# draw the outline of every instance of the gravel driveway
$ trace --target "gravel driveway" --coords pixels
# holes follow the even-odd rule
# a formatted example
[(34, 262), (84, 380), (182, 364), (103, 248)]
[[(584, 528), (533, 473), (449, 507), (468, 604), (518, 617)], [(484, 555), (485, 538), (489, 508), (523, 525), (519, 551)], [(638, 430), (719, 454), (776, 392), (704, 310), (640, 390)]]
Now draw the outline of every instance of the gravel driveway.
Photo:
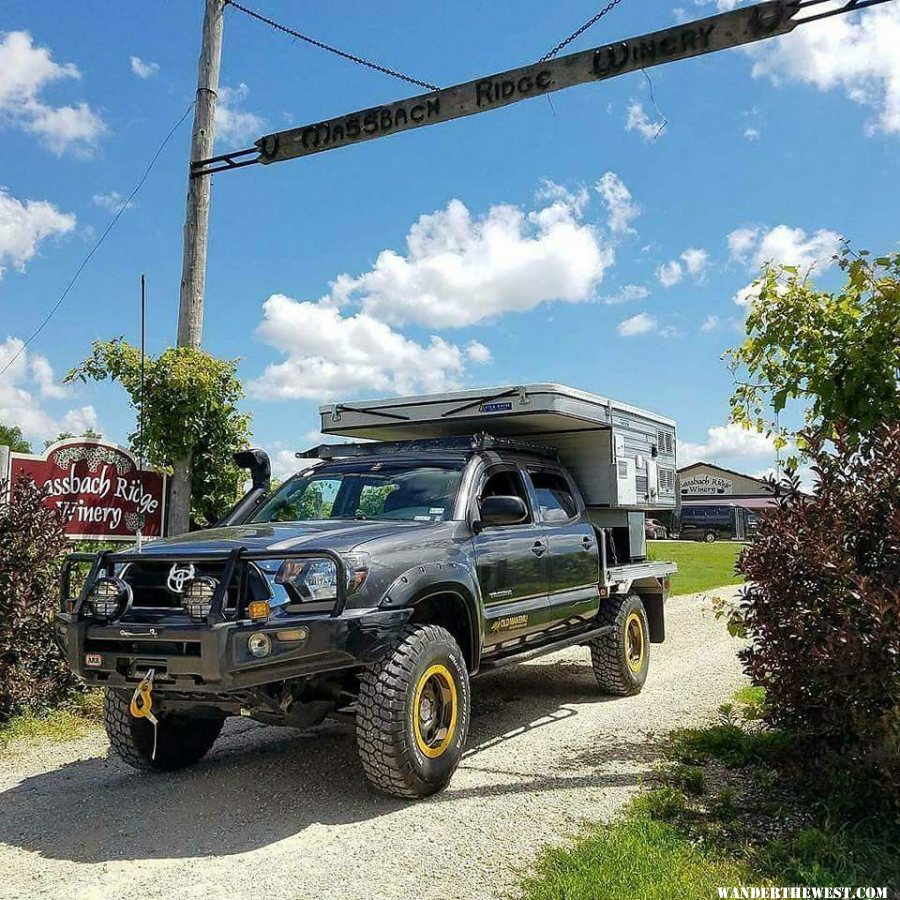
[(351, 727), (327, 724), (305, 734), (239, 720), (230, 720), (210, 757), (196, 767), (170, 776), (142, 777), (111, 757), (103, 733), (71, 743), (20, 746), (0, 759), (0, 898), (205, 898), (258, 898), (262, 900), (333, 898), (493, 898), (510, 894), (542, 845), (566, 839), (584, 819), (606, 819), (619, 810), (655, 762), (649, 735), (707, 719), (742, 682), (736, 646), (701, 594), (669, 601), (666, 644), (653, 646), (650, 676), (641, 696), (611, 700), (597, 695), (585, 648), (576, 648), (479, 678), (473, 684), (473, 715), (468, 752), (449, 789), (428, 801), (406, 804), (369, 790), (358, 761)]

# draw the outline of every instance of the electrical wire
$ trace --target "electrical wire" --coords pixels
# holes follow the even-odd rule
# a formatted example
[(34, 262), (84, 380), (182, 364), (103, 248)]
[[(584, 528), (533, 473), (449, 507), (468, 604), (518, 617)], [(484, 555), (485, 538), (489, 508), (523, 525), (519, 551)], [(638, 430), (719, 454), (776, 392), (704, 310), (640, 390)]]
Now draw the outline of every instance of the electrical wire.
[(540, 59), (539, 62), (545, 62), (555, 57), (562, 50), (582, 34), (589, 29), (615, 8), (622, 0), (612, 0), (606, 6), (590, 19), (583, 24), (575, 31), (558, 44)]
[(101, 235), (78, 266), (62, 293), (40, 324), (17, 351), (0, 370), (1, 378), (18, 358), (41, 333), (63, 303), (83, 270), (115, 226), (130, 203), (140, 190), (149, 176), (159, 157), (172, 137), (194, 107), (196, 101), (191, 101), (187, 108), (159, 145), (136, 185), (122, 204)]
[(436, 85), (429, 83), (340, 49), (297, 31), (243, 5), (235, 0), (225, 0), (225, 3), (248, 16), (267, 25), (276, 30), (354, 63), (371, 69), (414, 85), (435, 91), (441, 89)]

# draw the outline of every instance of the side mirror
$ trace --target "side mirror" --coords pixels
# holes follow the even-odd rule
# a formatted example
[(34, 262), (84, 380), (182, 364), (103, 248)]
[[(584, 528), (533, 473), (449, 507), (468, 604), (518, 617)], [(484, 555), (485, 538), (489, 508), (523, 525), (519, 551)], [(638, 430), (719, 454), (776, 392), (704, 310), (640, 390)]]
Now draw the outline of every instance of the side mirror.
[(491, 496), (483, 499), (480, 504), (480, 514), (482, 526), (498, 526), (518, 524), (528, 520), (528, 511), (525, 503), (519, 496)]

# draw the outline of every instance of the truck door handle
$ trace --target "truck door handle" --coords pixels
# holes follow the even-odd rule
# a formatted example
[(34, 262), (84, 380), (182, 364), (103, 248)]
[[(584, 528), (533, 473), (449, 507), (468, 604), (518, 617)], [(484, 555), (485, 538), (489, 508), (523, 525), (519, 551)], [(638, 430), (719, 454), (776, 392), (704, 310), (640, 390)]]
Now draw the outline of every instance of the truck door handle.
[(540, 540), (536, 540), (533, 545), (531, 549), (534, 554), (539, 557), (545, 553), (547, 548), (545, 543)]

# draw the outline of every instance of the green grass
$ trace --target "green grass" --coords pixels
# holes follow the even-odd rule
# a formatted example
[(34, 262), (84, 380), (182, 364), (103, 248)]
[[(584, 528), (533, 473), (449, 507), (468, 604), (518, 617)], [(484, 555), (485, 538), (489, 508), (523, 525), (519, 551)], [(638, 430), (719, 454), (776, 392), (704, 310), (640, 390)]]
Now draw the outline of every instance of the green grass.
[(736, 542), (718, 542), (711, 544), (688, 542), (655, 541), (648, 543), (648, 558), (657, 561), (672, 561), (678, 563), (678, 572), (672, 579), (672, 593), (676, 595), (693, 593), (719, 587), (741, 583), (744, 578), (734, 573), (735, 560), (743, 545)]
[(66, 705), (54, 710), (39, 714), (30, 713), (17, 716), (0, 725), (0, 754), (17, 743), (35, 740), (60, 741), (74, 740), (87, 735), (98, 726), (102, 713), (102, 691), (93, 691), (71, 701)]
[(850, 886), (885, 886), (896, 889), (900, 882), (900, 837), (897, 808), (886, 801), (879, 785), (855, 774), (848, 777), (806, 771), (810, 761), (795, 737), (761, 727), (757, 719), (765, 701), (758, 688), (743, 688), (735, 696), (735, 703), (723, 705), (719, 723), (704, 728), (674, 731), (663, 748), (668, 761), (658, 774), (661, 785), (635, 799), (618, 822), (597, 826), (570, 847), (547, 849), (539, 860), (535, 874), (523, 884), (525, 900), (593, 900), (601, 898), (636, 897), (651, 900), (703, 900), (717, 896), (716, 887), (779, 885)]

